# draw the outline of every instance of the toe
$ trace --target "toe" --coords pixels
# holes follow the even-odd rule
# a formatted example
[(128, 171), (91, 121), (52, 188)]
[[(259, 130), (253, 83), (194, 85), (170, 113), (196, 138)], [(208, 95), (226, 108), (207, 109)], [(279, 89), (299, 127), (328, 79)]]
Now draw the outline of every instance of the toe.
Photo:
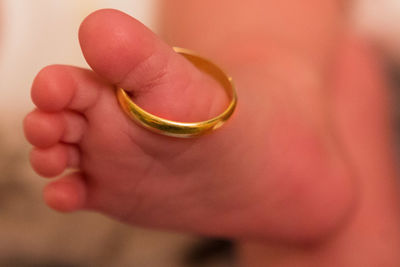
[(87, 126), (87, 122), (85, 118), (85, 117), (80, 114), (79, 113), (67, 111), (63, 113), (64, 123), (64, 130), (61, 137), (61, 141), (67, 143), (72, 144), (76, 144), (80, 142), (85, 132)]
[(53, 113), (44, 112), (39, 110), (35, 110), (26, 116), (24, 123), (24, 130), (26, 138), (33, 146), (41, 148), (47, 148), (53, 146), (59, 142), (72, 143), (79, 143), (83, 136), (86, 128), (86, 120), (81, 114), (69, 111)]
[(74, 86), (68, 71), (65, 66), (57, 65), (52, 65), (44, 68), (38, 73), (33, 82), (31, 92), (31, 97), (33, 101), (38, 108), (42, 110), (51, 112), (54, 111), (59, 111), (65, 108), (71, 100), (73, 96), (74, 92)]
[(60, 175), (68, 167), (77, 167), (79, 164), (79, 151), (75, 146), (59, 144), (52, 147), (44, 149), (34, 148), (31, 152), (30, 157), (30, 161), (33, 169), (40, 175), (44, 177), (54, 177)]
[(73, 173), (48, 184), (44, 189), (43, 196), (48, 206), (56, 210), (63, 212), (69, 212), (81, 209), (85, 207), (86, 195), (86, 188), (84, 180), (81, 174), (77, 173)]
[(57, 112), (66, 109), (82, 112), (86, 110), (95, 104), (98, 94), (98, 89), (107, 86), (99, 77), (89, 70), (70, 66), (58, 65), (52, 65), (44, 68), (38, 73), (33, 82), (31, 92), (31, 98), (35, 105), (41, 110), (49, 112)]
[(227, 107), (228, 98), (224, 90), (216, 81), (200, 71), (182, 56), (174, 52), (172, 48), (159, 39), (155, 34), (135, 19), (119, 11), (107, 9), (95, 12), (85, 19), (80, 28), (79, 35), (81, 47), (86, 60), (93, 70), (113, 84), (117, 85), (132, 93), (135, 102), (148, 111), (161, 117), (179, 121), (195, 121), (204, 120), (219, 114)]
[(24, 129), (25, 135), (28, 141), (33, 145), (37, 147), (44, 148), (52, 146), (59, 142), (64, 131), (64, 127), (63, 118), (60, 113), (49, 113), (43, 112), (39, 110), (35, 110), (26, 116), (24, 122)]

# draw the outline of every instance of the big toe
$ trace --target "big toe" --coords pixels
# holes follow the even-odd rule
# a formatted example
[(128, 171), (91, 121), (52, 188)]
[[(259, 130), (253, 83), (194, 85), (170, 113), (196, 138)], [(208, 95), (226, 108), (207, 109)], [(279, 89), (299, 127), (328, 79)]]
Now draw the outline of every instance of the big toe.
[(189, 122), (204, 120), (216, 116), (226, 108), (228, 100), (225, 92), (218, 82), (198, 69), (182, 56), (174, 52), (172, 48), (159, 39), (155, 34), (138, 21), (124, 13), (115, 10), (105, 9), (93, 13), (87, 17), (81, 25), (79, 34), (81, 47), (86, 60), (93, 70), (113, 84), (130, 92), (134, 102), (147, 111), (155, 115), (171, 120)]

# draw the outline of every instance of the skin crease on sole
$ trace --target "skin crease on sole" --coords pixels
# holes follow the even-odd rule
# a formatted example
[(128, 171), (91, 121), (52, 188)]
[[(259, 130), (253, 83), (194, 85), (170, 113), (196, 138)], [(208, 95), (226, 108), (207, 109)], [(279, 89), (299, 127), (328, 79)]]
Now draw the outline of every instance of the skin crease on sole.
[[(226, 99), (214, 82), (198, 71), (140, 23), (127, 15), (114, 10), (101, 10), (92, 14), (82, 23), (79, 34), (83, 54), (94, 72), (69, 66), (57, 65), (47, 67), (38, 74), (32, 86), (32, 98), (38, 109), (29, 115), (25, 121), (26, 138), (36, 147), (32, 153), (31, 161), (34, 169), (45, 176), (60, 176), (65, 167), (73, 167), (79, 170), (48, 184), (44, 191), (45, 200), (50, 207), (62, 211), (85, 209), (98, 211), (132, 224), (159, 228), (244, 239), (278, 240), (282, 242), (310, 243), (329, 235), (345, 221), (353, 207), (355, 195), (352, 176), (335, 144), (324, 114), (315, 115), (312, 110), (321, 108), (320, 95), (314, 94), (305, 103), (292, 94), (291, 90), (304, 90), (304, 95), (317, 90), (321, 85), (299, 77), (296, 88), (271, 71), (248, 65), (249, 72), (236, 76), (239, 98), (238, 110), (225, 126), (211, 134), (197, 139), (175, 139), (154, 134), (136, 125), (123, 114), (116, 100), (113, 86), (118, 86), (132, 92), (135, 101), (154, 114), (174, 119), (195, 120), (219, 113), (226, 104)], [(287, 75), (296, 75), (299, 66), (307, 70), (308, 65), (295, 57), (285, 57), (286, 51), (278, 51), (283, 55), (277, 54), (267, 64), (275, 70), (285, 68)], [(35, 126), (51, 124), (51, 120), (58, 120), (53, 129), (44, 127), (42, 132), (34, 130)], [(70, 125), (79, 125), (75, 134)], [(259, 90), (260, 85), (274, 90)]]

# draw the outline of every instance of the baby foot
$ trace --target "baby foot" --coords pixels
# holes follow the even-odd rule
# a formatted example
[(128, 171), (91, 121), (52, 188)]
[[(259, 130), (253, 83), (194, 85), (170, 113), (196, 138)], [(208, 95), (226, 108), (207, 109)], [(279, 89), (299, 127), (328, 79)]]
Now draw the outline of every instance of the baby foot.
[[(32, 87), (32, 99), (38, 108), (25, 118), (25, 136), (35, 147), (31, 154), (31, 164), (37, 173), (46, 177), (59, 176), (67, 167), (77, 170), (51, 183), (44, 190), (45, 201), (52, 208), (62, 211), (86, 209), (98, 211), (132, 224), (238, 238), (273, 238), (299, 240), (319, 237), (333, 229), (344, 219), (353, 202), (351, 180), (339, 152), (335, 150), (331, 136), (324, 126), (325, 117), (312, 118), (287, 85), (279, 79), (272, 79), (259, 68), (234, 77), (239, 91), (239, 104), (236, 113), (223, 127), (208, 135), (192, 139), (180, 139), (158, 135), (138, 126), (123, 113), (116, 99), (115, 88), (120, 87), (130, 92), (135, 102), (153, 114), (177, 121), (200, 121), (216, 115), (225, 109), (228, 102), (224, 92), (216, 82), (198, 70), (159, 39), (141, 23), (123, 13), (113, 10), (102, 10), (92, 14), (82, 23), (79, 34), (83, 54), (93, 71), (67, 66), (55, 65), (44, 68), (37, 76)], [(318, 106), (319, 97), (310, 96), (311, 106)], [(312, 91), (305, 87), (304, 96)], [(284, 57), (278, 56), (280, 62), (285, 62)]]

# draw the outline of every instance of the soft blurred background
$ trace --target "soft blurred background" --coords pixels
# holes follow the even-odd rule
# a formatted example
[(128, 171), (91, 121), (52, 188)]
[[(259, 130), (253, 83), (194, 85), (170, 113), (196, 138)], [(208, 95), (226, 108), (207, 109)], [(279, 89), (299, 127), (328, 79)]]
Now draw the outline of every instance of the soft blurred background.
[[(116, 222), (97, 214), (79, 213), (68, 215), (56, 213), (45, 207), (41, 199), (41, 189), (45, 182), (30, 170), (27, 157), (30, 146), (24, 141), (21, 124), (23, 116), (33, 108), (29, 96), (30, 85), (36, 73), (45, 65), (58, 63), (87, 66), (80, 52), (77, 36), (78, 27), (83, 18), (93, 11), (102, 8), (117, 8), (137, 18), (152, 29), (156, 30), (154, 15), (157, 8), (156, 0), (34, 0), (0, 0), (0, 205), (0, 267), (23, 267), (44, 266), (48, 267), (123, 266), (157, 267), (202, 266), (232, 266), (229, 242), (221, 241), (208, 242), (196, 237), (171, 233), (159, 232), (129, 227)], [(391, 74), (397, 72), (396, 65), (400, 65), (400, 0), (354, 0), (351, 11), (353, 27), (379, 45), (387, 56)]]

